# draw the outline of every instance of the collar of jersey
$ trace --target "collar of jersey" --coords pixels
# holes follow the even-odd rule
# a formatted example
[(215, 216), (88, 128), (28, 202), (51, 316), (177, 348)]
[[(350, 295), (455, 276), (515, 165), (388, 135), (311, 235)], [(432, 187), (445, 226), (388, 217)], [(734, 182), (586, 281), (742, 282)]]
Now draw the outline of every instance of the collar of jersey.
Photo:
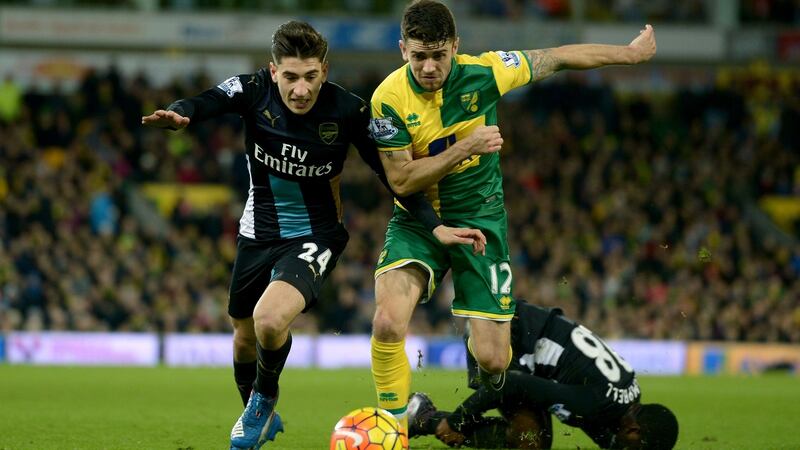
[[(434, 92), (436, 91), (428, 91), (418, 83), (413, 74), (411, 70), (410, 62), (407, 66), (407, 76), (410, 85), (413, 91), (417, 94), (421, 94)], [(451, 70), (441, 89), (445, 89), (451, 82), (453, 80), (457, 77), (460, 70), (460, 66), (457, 61), (454, 55), (451, 64)]]

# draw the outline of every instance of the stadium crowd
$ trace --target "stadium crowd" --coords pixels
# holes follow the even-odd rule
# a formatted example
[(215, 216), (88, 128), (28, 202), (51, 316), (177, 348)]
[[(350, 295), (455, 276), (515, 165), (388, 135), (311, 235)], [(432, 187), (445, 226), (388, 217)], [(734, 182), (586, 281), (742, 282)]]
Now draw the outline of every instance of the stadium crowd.
[[(651, 0), (647, 2), (639, 2), (631, 0), (456, 0), (447, 2), (457, 16), (500, 17), (510, 19), (532, 18), (537, 19), (556, 19), (569, 20), (579, 14), (591, 21), (610, 22), (661, 23), (670, 22), (693, 23), (709, 23), (714, 6), (713, 0), (682, 0), (678, 2), (667, 0)], [(403, 8), (404, 3), (387, 0), (5, 0), (4, 3), (34, 7), (100, 8), (109, 9), (187, 11), (191, 12), (202, 11), (237, 10), (295, 14), (299, 11), (316, 14), (397, 15)], [(737, 7), (743, 22), (777, 23), (797, 23), (797, 4), (791, 0), (740, 0)]]
[[(716, 70), (704, 83), (692, 82), (650, 95), (616, 90), (595, 77), (580, 74), (560, 77), (504, 101), (498, 117), (505, 140), (503, 162), (516, 296), (540, 305), (557, 306), (604, 337), (800, 342), (800, 224), (788, 232), (794, 244), (787, 245), (774, 230), (760, 226), (752, 206), (761, 195), (800, 195), (800, 74), (762, 69)], [(175, 133), (141, 128), (140, 114), (215, 84), (202, 76), (155, 88), (142, 76), (126, 80), (113, 70), (88, 74), (77, 92), (22, 90), (9, 78), (0, 84), (0, 331), (29, 330), (227, 331), (226, 299), (239, 216), (248, 185), (238, 117), (190, 126), (189, 132)], [(316, 308), (301, 318), (297, 328), (305, 332), (368, 333), (373, 305), (373, 270), (392, 203), (366, 166), (355, 157), (349, 159), (342, 186), (346, 225), (352, 237)], [(151, 227), (146, 214), (134, 206), (140, 182), (212, 183), (231, 185), (241, 197), (208, 213), (197, 213), (189, 202), (179, 201), (163, 228)], [(433, 300), (417, 310), (411, 331), (422, 334), (452, 334), (460, 331), (448, 312), (452, 291), (445, 282)], [(367, 96), (373, 85), (367, 81), (353, 89)]]

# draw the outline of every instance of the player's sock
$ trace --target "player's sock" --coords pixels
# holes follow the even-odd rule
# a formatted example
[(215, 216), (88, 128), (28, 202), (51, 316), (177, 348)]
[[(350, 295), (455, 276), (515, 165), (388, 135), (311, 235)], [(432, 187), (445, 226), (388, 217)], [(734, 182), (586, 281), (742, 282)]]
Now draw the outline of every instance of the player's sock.
[(378, 396), (378, 406), (392, 413), (400, 422), (404, 430), (408, 430), (407, 405), (410, 392), (411, 376), (411, 370), (405, 350), (405, 340), (395, 343), (378, 342), (373, 336), (371, 340), (371, 348), (372, 372)]
[(247, 362), (239, 362), (233, 361), (234, 373), (234, 378), (244, 406), (247, 404), (256, 377), (257, 367), (257, 361)]
[[(478, 364), (478, 369), (481, 381), (485, 384), (494, 389), (499, 391), (504, 385), (506, 377), (506, 371), (510, 365), (513, 355), (513, 349), (509, 344), (508, 353), (508, 359), (506, 367), (503, 372), (496, 374), (491, 374)], [(468, 336), (467, 345), (469, 351), (477, 362), (477, 358), (473, 349), (472, 340), (472, 336)]]
[(290, 332), (287, 339), (281, 347), (275, 350), (267, 350), (257, 343), (258, 366), (257, 364), (257, 376), (253, 386), (256, 391), (270, 398), (274, 398), (277, 394), (278, 390), (278, 381), (283, 368), (290, 351), (292, 342), (292, 336)]

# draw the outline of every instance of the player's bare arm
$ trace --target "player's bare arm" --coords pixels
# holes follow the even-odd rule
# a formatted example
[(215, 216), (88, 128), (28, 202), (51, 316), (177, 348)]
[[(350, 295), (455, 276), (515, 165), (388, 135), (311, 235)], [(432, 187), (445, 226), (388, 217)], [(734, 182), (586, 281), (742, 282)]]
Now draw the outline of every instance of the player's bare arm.
[(160, 109), (155, 111), (150, 115), (142, 117), (141, 121), (142, 125), (159, 128), (182, 129), (186, 127), (190, 122), (190, 118), (182, 116), (174, 111), (161, 110)]
[(400, 196), (406, 196), (427, 188), (436, 183), (460, 163), (474, 154), (478, 155), (492, 153), (499, 151), (503, 142), (498, 126), (479, 126), (469, 136), (457, 142), (438, 155), (414, 160), (411, 149), (395, 151), (384, 151), (380, 152), (381, 161), (386, 172), (388, 180), (393, 190)]
[(531, 61), (532, 69), (532, 81), (538, 81), (546, 78), (558, 71), (566, 69), (579, 70), (589, 69), (612, 65), (629, 65), (642, 63), (651, 59), (656, 52), (656, 42), (653, 27), (648, 24), (630, 44), (626, 45), (583, 44), (567, 45), (553, 48), (530, 50), (525, 51)]

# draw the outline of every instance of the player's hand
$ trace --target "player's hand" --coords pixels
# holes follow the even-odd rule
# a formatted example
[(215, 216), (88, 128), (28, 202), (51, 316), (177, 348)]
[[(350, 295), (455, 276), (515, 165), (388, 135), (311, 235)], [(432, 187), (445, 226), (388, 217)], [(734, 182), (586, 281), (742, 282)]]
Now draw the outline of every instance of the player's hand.
[(442, 419), (437, 426), (436, 431), (436, 437), (442, 442), (452, 447), (456, 447), (460, 446), (464, 443), (465, 437), (464, 435), (456, 431), (451, 429), (446, 419)]
[(485, 255), (486, 237), (480, 230), (467, 228), (456, 228), (440, 225), (433, 230), (434, 236), (444, 245), (450, 245), (461, 244), (472, 245), (474, 255), (480, 254)]
[(648, 23), (643, 30), (640, 30), (640, 34), (627, 46), (634, 51), (634, 63), (638, 64), (649, 60), (656, 54), (656, 41), (653, 27)]
[(148, 116), (143, 116), (141, 121), (142, 125), (160, 128), (168, 128), (177, 130), (185, 128), (190, 123), (190, 118), (182, 116), (174, 111), (160, 110), (156, 110), (154, 113)]
[(470, 154), (486, 154), (498, 152), (501, 148), (503, 141), (498, 126), (493, 125), (491, 126), (479, 126), (468, 136), (469, 144)]

